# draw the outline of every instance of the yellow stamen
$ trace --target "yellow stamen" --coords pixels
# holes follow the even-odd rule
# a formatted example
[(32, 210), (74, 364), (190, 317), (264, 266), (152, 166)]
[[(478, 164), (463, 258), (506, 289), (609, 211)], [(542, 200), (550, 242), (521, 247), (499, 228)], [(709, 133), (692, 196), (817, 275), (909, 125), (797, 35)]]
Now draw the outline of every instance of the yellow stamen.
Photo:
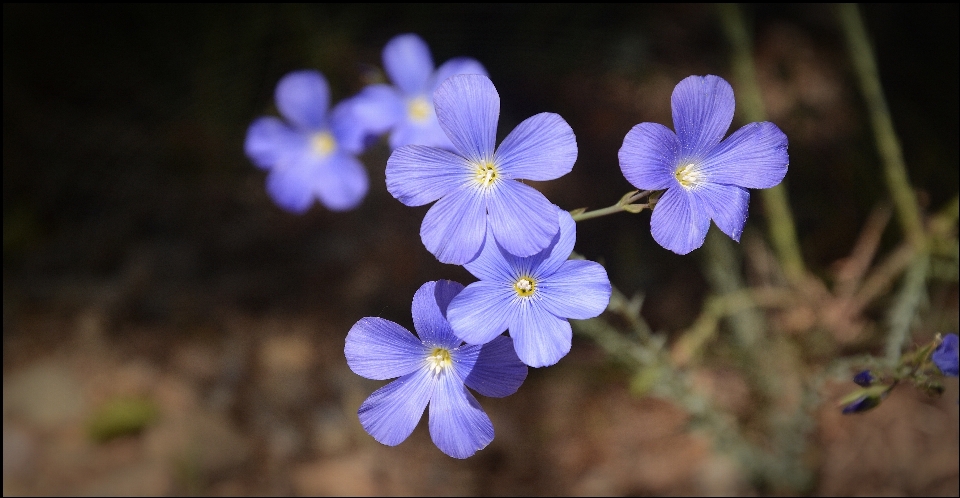
[(695, 164), (691, 163), (680, 167), (675, 171), (675, 176), (682, 186), (689, 188), (699, 183), (700, 179), (700, 174)]
[(497, 179), (498, 175), (496, 167), (490, 161), (476, 164), (475, 180), (484, 187), (490, 187)]
[(432, 107), (428, 100), (424, 97), (420, 96), (409, 101), (407, 106), (408, 114), (411, 120), (415, 122), (423, 122), (428, 119), (432, 111)]
[(450, 354), (447, 349), (439, 347), (435, 347), (427, 358), (428, 367), (434, 375), (438, 375), (451, 366), (452, 362)]
[(531, 296), (535, 292), (536, 286), (536, 282), (532, 278), (528, 277), (522, 277), (514, 283), (513, 287), (518, 296), (522, 297), (526, 297)]
[(311, 146), (314, 152), (321, 157), (325, 157), (335, 151), (336, 147), (336, 142), (332, 135), (329, 132), (323, 131), (315, 134), (311, 137)]

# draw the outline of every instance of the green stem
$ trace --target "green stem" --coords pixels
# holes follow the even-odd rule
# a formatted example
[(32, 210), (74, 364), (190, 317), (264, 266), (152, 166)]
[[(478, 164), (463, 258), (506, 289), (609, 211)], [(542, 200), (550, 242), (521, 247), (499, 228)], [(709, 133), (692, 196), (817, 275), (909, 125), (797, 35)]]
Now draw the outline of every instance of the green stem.
[[(718, 6), (723, 29), (733, 49), (732, 68), (739, 91), (738, 98), (745, 120), (751, 122), (765, 121), (766, 117), (759, 87), (757, 83), (752, 51), (752, 43), (745, 24), (741, 10), (737, 4), (722, 4)], [(760, 191), (767, 219), (769, 235), (780, 260), (785, 275), (790, 282), (797, 283), (801, 281), (806, 273), (792, 213), (784, 184)]]
[[(639, 212), (644, 208), (652, 208), (653, 203), (643, 204), (645, 205), (632, 204), (635, 202), (650, 195), (653, 191), (648, 190), (637, 192), (629, 196), (626, 196), (622, 199), (618, 203), (608, 207), (591, 211), (576, 213), (576, 211), (572, 212), (573, 221), (581, 221), (617, 213), (622, 211)], [(632, 210), (626, 206), (635, 206), (641, 209)]]

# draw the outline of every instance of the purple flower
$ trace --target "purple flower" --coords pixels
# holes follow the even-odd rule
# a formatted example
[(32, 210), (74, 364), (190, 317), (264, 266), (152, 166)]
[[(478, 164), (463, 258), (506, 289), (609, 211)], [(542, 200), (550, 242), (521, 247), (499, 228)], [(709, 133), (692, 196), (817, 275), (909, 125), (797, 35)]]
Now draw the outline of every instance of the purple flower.
[(642, 190), (666, 190), (654, 208), (651, 219), (651, 231), (654, 238), (661, 246), (679, 254), (686, 254), (702, 246), (712, 219), (723, 232), (738, 242), (748, 215), (749, 188), (770, 188), (780, 183), (786, 173), (788, 163), (787, 138), (776, 125), (769, 122), (751, 122), (723, 140), (732, 121), (735, 105), (733, 90), (720, 76), (689, 76), (675, 87), (671, 101), (675, 133), (662, 125), (654, 123), (639, 123), (627, 134), (619, 154), (621, 170), (630, 183)]
[(323, 75), (316, 71), (304, 70), (289, 73), (280, 80), (275, 91), (276, 106), (286, 122), (275, 117), (261, 117), (254, 121), (248, 129), (245, 144), (245, 153), (258, 167), (269, 170), (267, 181), (267, 191), (278, 205), (287, 210), (298, 213), (306, 212), (315, 198), (332, 211), (342, 211), (354, 208), (363, 200), (368, 188), (368, 178), (364, 167), (354, 156), (362, 151), (362, 133), (357, 127), (348, 101), (336, 106), (328, 117), (329, 87)]
[(391, 39), (384, 48), (382, 56), (385, 70), (395, 86), (380, 84), (367, 86), (357, 97), (356, 115), (369, 134), (380, 135), (390, 130), (389, 144), (392, 150), (404, 145), (414, 144), (439, 147), (454, 151), (454, 146), (438, 123), (433, 100), (433, 91), (447, 78), (456, 74), (472, 74), (487, 75), (483, 66), (474, 59), (462, 57), (451, 59), (435, 70), (429, 47), (420, 37), (414, 34), (402, 34)]
[(357, 375), (376, 380), (399, 378), (374, 392), (361, 406), (358, 413), (361, 424), (370, 435), (383, 444), (393, 446), (402, 442), (411, 434), (429, 402), (430, 407), (429, 430), (433, 441), (441, 451), (455, 458), (466, 458), (488, 445), (494, 436), (492, 423), (466, 386), (486, 396), (502, 397), (515, 393), (526, 377), (528, 368), (517, 358), (511, 339), (503, 337), (482, 346), (464, 344), (453, 332), (446, 318), (448, 304), (464, 287), (459, 283), (441, 280), (424, 284), (414, 295), (412, 310), (414, 325), (420, 339), (394, 322), (374, 317), (363, 318), (352, 327), (346, 338), (345, 355), (349, 366)]
[(456, 334), (470, 344), (480, 344), (499, 339), (501, 333), (508, 328), (520, 359), (529, 366), (538, 367), (553, 365), (570, 351), (572, 332), (568, 318), (585, 319), (597, 316), (607, 307), (611, 293), (611, 286), (604, 268), (596, 262), (581, 260), (568, 260), (576, 238), (576, 225), (569, 213), (556, 208), (555, 215), (559, 217), (560, 230), (548, 247), (536, 255), (524, 258), (513, 256), (489, 236), (481, 255), (464, 267), (481, 281), (468, 285), (450, 304), (447, 317)]
[(547, 247), (559, 229), (556, 208), (539, 191), (517, 180), (523, 179), (540, 181), (558, 178), (571, 170), (577, 155), (576, 139), (570, 127), (558, 114), (541, 113), (527, 119), (518, 125), (495, 151), (495, 138), (500, 105), (499, 95), (489, 78), (479, 75), (457, 75), (447, 79), (433, 94), (439, 123), (456, 148), (456, 152), (428, 146), (410, 145), (396, 149), (388, 160), (386, 171), (387, 190), (396, 198), (408, 206), (419, 206), (438, 200), (427, 213), (421, 227), (421, 239), (428, 250), (444, 263), (463, 264), (475, 258), (483, 247), (488, 231), (505, 250), (517, 256), (532, 256)]
[(943, 374), (947, 376), (958, 376), (958, 346), (958, 334), (948, 334), (935, 349), (932, 354), (932, 360)]

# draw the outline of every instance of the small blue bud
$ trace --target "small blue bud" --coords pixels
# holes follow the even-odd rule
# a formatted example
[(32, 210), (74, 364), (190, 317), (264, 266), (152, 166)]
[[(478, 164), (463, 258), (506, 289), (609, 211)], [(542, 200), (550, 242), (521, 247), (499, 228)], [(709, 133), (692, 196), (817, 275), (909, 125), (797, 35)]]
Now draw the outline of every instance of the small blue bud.
[(877, 396), (863, 396), (848, 404), (842, 409), (842, 413), (845, 414), (861, 413), (869, 410), (879, 405), (881, 401), (881, 397)]
[(862, 387), (868, 387), (872, 385), (876, 380), (876, 379), (869, 370), (863, 370), (855, 375), (853, 378), (853, 382)]
[(932, 360), (943, 374), (947, 376), (958, 376), (958, 341), (958, 334), (948, 334), (936, 348), (932, 354)]

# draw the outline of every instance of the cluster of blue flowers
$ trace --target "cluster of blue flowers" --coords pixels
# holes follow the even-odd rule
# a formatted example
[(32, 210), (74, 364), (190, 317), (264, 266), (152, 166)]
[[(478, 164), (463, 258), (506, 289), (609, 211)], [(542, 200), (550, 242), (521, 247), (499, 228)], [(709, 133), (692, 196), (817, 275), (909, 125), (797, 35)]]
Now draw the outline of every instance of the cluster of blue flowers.
[[(414, 296), (412, 314), (418, 337), (395, 323), (375, 317), (362, 318), (348, 332), (345, 350), (348, 365), (358, 375), (379, 380), (398, 378), (372, 394), (359, 409), (360, 424), (379, 442), (396, 446), (410, 435), (429, 403), (429, 431), (436, 446), (454, 458), (467, 458), (493, 440), (493, 425), (467, 387), (487, 396), (504, 397), (519, 389), (529, 368), (554, 365), (571, 350), (572, 330), (568, 319), (596, 318), (608, 305), (612, 288), (603, 266), (588, 260), (570, 259), (576, 239), (575, 219), (522, 180), (546, 181), (570, 173), (579, 154), (573, 129), (558, 114), (544, 112), (524, 120), (496, 146), (501, 97), (480, 62), (467, 58), (454, 58), (435, 70), (428, 46), (417, 35), (407, 34), (393, 38), (383, 50), (383, 65), (393, 85), (373, 84), (327, 113), (330, 91), (318, 71), (291, 72), (278, 83), (275, 100), (285, 121), (269, 116), (254, 121), (248, 132), (245, 151), (254, 163), (268, 171), (267, 190), (280, 207), (296, 212), (307, 211), (315, 198), (332, 211), (356, 207), (367, 192), (368, 178), (357, 158), (370, 136), (388, 135), (392, 153), (386, 164), (386, 186), (391, 195), (409, 207), (432, 203), (419, 230), (424, 247), (443, 263), (462, 265), (480, 280), (466, 286), (445, 280), (425, 283)], [(651, 223), (655, 241), (670, 250), (683, 255), (702, 246), (711, 218), (723, 232), (738, 240), (746, 220), (750, 188), (766, 188), (779, 184), (787, 171), (787, 137), (772, 123), (751, 123), (723, 140), (734, 113), (734, 97), (730, 84), (716, 76), (691, 76), (678, 84), (672, 98), (675, 133), (662, 125), (644, 122), (630, 130), (619, 153), (621, 170), (630, 183), (641, 189), (666, 191), (655, 205)]]

